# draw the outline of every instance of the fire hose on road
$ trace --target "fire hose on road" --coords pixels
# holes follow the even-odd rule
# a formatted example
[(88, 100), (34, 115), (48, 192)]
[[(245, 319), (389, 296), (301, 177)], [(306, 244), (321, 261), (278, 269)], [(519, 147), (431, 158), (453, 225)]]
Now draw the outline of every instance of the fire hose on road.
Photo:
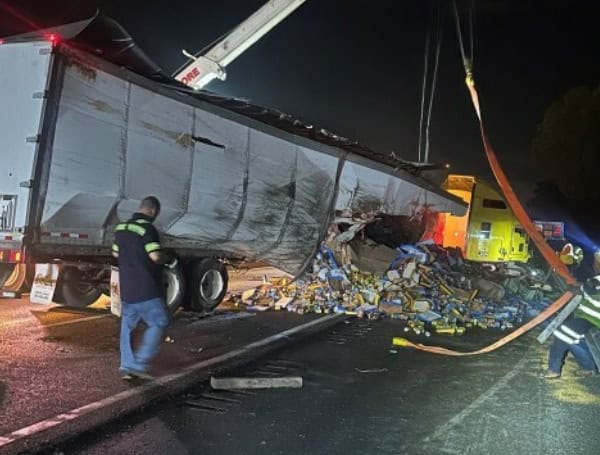
[[(507, 344), (545, 321), (568, 304), (577, 294), (576, 287), (578, 283), (570, 273), (566, 265), (562, 263), (542, 235), (535, 227), (515, 193), (506, 175), (486, 134), (482, 117), (478, 93), (475, 86), (472, 63), (472, 48), (470, 58), (466, 55), (462, 34), (459, 13), (454, 1), (454, 13), (457, 31), (457, 35), (466, 77), (465, 81), (479, 122), (480, 132), (487, 159), (497, 182), (508, 204), (523, 227), (553, 271), (561, 277), (570, 289), (565, 292), (556, 300), (537, 316), (521, 327), (490, 345), (475, 351), (461, 352), (437, 346), (431, 346), (414, 343), (404, 338), (394, 338), (394, 345), (404, 347), (411, 347), (422, 351), (449, 356), (465, 356), (482, 354), (491, 352)], [(472, 25), (470, 29), (472, 35), (473, 31)], [(471, 36), (471, 46), (474, 41)]]

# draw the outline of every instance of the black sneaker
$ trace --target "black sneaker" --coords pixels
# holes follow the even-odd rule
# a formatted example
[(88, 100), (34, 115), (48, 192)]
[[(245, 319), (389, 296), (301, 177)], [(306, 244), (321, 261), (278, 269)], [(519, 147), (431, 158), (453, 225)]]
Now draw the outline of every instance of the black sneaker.
[(120, 377), (122, 380), (129, 381), (133, 380), (137, 378), (137, 376), (131, 372), (127, 370), (119, 370), (120, 374)]
[(155, 377), (149, 373), (145, 371), (133, 370), (129, 370), (128, 369), (127, 374), (132, 376), (135, 378), (139, 378), (151, 381), (155, 379)]

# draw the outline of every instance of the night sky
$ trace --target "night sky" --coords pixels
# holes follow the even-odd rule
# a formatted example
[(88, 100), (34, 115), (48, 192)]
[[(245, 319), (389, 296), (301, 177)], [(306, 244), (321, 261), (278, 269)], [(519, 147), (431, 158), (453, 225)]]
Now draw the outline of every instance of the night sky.
[[(211, 83), (209, 89), (225, 94), (247, 98), (258, 104), (274, 107), (384, 152), (393, 150), (406, 159), (416, 160), (425, 35), (432, 21), (432, 4), (442, 6), (444, 37), (431, 124), (431, 160), (441, 162), (450, 162), (454, 172), (489, 176), (475, 118), (464, 84), (464, 77), (449, 1), (357, 0), (308, 0), (304, 5), (228, 67), (228, 81)], [(535, 182), (541, 178), (530, 160), (530, 142), (547, 106), (570, 88), (580, 85), (597, 85), (600, 81), (600, 30), (595, 2), (583, 0), (476, 0), (476, 31), (475, 72), (488, 133), (502, 163), (517, 189), (525, 196), (530, 195)], [(195, 52), (225, 33), (262, 5), (265, 0), (165, 1), (153, 0), (101, 1), (81, 0), (59, 1), (0, 1), (0, 35), (29, 31), (32, 23), (47, 26), (91, 16), (96, 8), (119, 21), (147, 53), (169, 73), (185, 62), (180, 48)]]

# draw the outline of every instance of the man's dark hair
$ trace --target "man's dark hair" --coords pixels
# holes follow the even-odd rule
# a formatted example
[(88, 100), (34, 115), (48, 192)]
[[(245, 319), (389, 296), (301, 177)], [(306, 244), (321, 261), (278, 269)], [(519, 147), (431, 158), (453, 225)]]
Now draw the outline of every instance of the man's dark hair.
[(160, 202), (157, 197), (152, 196), (148, 196), (142, 200), (141, 205), (140, 203), (140, 208), (145, 209), (151, 210), (155, 210), (157, 214), (160, 212), (161, 206)]

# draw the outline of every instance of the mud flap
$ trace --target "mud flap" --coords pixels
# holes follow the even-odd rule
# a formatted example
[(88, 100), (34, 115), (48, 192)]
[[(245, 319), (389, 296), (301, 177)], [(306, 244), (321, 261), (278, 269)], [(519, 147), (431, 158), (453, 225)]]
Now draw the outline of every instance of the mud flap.
[(55, 264), (36, 264), (35, 269), (35, 274), (30, 296), (30, 301), (34, 303), (49, 305), (52, 302), (56, 288), (59, 272), (59, 266)]
[(600, 329), (594, 327), (587, 332), (585, 336), (585, 339), (593, 358), (596, 365), (596, 368), (600, 370)]
[(121, 315), (121, 303), (120, 296), (119, 279), (119, 275), (118, 268), (113, 266), (111, 269), (110, 287), (111, 313), (119, 318)]
[(2, 288), (9, 277), (10, 277), (14, 270), (15, 264), (0, 263), (0, 288)]

